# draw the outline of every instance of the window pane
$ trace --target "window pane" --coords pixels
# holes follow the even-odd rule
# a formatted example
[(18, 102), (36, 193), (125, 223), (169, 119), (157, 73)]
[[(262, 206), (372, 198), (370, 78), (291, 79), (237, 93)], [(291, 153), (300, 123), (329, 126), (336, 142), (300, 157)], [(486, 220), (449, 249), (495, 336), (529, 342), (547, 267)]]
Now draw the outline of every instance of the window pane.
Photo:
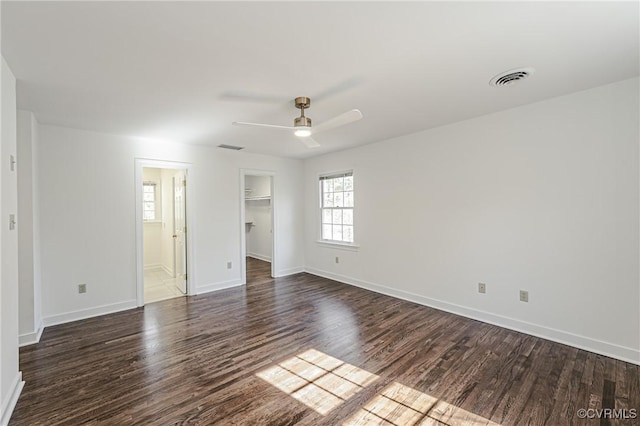
[(144, 193), (151, 193), (155, 192), (154, 189), (154, 185), (144, 185), (143, 187)]
[(323, 177), (319, 179), (319, 187), (321, 194), (320, 206), (321, 212), (321, 239), (331, 241), (353, 243), (354, 239), (354, 225), (353, 209), (354, 203), (354, 180), (353, 176), (344, 176), (338, 172), (329, 178)]
[(342, 210), (336, 209), (335, 210), (334, 208), (332, 216), (333, 214), (332, 220), (333, 224), (342, 224)]
[(349, 191), (351, 192), (344, 192), (344, 207), (353, 207), (354, 205), (354, 195), (353, 191)]
[(353, 210), (349, 209), (345, 209), (344, 211), (343, 209), (343, 214), (342, 218), (343, 220), (343, 224), (348, 225), (352, 225), (353, 223)]
[(322, 182), (324, 182), (324, 192), (333, 192), (333, 179), (326, 179)]
[(334, 193), (334, 207), (342, 207), (344, 206), (343, 201), (343, 192), (337, 192), (339, 193)]
[(332, 221), (332, 213), (331, 209), (323, 209), (322, 218), (322, 223), (325, 224), (330, 224)]
[(324, 207), (332, 207), (334, 206), (333, 199), (333, 193), (327, 193), (329, 194), (324, 194), (323, 208)]
[(333, 234), (332, 232), (333, 238), (331, 239), (338, 241), (342, 241), (342, 228), (344, 228), (340, 225), (334, 225), (333, 228)]
[(144, 205), (144, 210), (147, 211), (155, 211), (155, 206), (153, 202), (145, 202)]
[(143, 214), (143, 219), (146, 220), (154, 220), (155, 218), (155, 212), (153, 211), (144, 211)]
[(343, 183), (344, 179), (341, 177), (342, 178), (337, 178), (333, 179), (334, 183), (333, 190), (334, 192), (338, 192), (343, 191)]
[(326, 239), (328, 240), (332, 239), (332, 225), (328, 224), (326, 224), (322, 226), (322, 239)]
[(352, 243), (353, 241), (353, 226), (343, 226), (343, 239), (345, 242), (349, 242)]
[(353, 176), (349, 176), (344, 178), (344, 191), (353, 191)]
[(151, 193), (144, 193), (144, 201), (154, 201), (155, 195), (152, 191)]

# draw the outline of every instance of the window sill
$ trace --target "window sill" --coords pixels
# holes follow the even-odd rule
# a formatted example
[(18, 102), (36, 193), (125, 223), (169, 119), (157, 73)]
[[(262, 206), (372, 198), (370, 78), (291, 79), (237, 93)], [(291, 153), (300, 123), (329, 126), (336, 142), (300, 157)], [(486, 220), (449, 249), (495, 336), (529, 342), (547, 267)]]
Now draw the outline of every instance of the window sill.
[(163, 222), (160, 220), (144, 220), (143, 223), (146, 224), (160, 224)]
[(329, 248), (351, 251), (358, 251), (360, 247), (360, 246), (355, 244), (335, 242), (323, 240), (317, 240), (316, 242), (319, 246)]

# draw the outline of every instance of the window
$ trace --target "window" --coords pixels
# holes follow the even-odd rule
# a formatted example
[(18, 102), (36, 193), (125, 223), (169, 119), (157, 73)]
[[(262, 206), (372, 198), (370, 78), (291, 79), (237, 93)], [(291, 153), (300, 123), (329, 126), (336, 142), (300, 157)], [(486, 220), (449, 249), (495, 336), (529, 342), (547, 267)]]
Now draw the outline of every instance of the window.
[(321, 208), (321, 239), (327, 241), (343, 243), (354, 243), (354, 223), (353, 219), (354, 209), (354, 198), (353, 171), (340, 173), (322, 176), (319, 181), (321, 198), (320, 202)]
[(147, 221), (151, 221), (156, 220), (156, 184), (152, 182), (144, 182), (143, 185), (143, 220)]

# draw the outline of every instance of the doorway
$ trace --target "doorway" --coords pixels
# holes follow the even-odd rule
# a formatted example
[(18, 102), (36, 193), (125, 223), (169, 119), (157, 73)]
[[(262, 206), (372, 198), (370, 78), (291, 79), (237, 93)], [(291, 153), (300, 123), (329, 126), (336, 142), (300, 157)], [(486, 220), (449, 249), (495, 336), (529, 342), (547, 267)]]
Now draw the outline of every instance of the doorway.
[(136, 216), (138, 245), (137, 302), (138, 306), (142, 306), (146, 303), (155, 302), (190, 294), (189, 277), (189, 242), (187, 228), (188, 217), (187, 200), (187, 180), (188, 170), (184, 164), (160, 162), (148, 160), (136, 160)]
[(243, 170), (241, 174), (242, 192), (241, 219), (241, 247), (242, 275), (243, 283), (247, 283), (247, 277), (255, 271), (270, 271), (270, 276), (275, 277), (275, 260), (276, 250), (275, 239), (276, 235), (275, 231), (274, 174), (271, 172), (251, 170)]

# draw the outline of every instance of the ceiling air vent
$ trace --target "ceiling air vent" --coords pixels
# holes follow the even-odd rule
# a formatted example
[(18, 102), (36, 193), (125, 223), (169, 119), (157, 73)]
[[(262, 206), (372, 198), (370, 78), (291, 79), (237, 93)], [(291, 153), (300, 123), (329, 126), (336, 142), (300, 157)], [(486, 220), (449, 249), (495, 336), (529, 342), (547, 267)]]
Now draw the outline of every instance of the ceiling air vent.
[(231, 145), (221, 144), (217, 147), (225, 149), (234, 150), (238, 151), (244, 149), (244, 147), (235, 146)]
[(535, 68), (528, 67), (527, 68), (523, 68), (511, 70), (502, 73), (494, 77), (490, 81), (490, 85), (498, 87), (511, 85), (521, 81), (531, 76), (535, 72)]

